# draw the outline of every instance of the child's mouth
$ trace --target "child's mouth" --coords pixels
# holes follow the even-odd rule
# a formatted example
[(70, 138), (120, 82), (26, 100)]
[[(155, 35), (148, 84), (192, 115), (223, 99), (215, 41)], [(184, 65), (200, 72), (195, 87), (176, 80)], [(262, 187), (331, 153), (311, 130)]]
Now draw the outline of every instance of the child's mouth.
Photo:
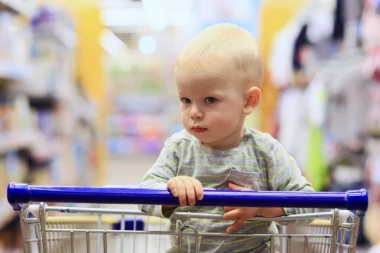
[(195, 133), (201, 133), (207, 131), (207, 128), (198, 127), (196, 126), (197, 127), (192, 127), (191, 130)]

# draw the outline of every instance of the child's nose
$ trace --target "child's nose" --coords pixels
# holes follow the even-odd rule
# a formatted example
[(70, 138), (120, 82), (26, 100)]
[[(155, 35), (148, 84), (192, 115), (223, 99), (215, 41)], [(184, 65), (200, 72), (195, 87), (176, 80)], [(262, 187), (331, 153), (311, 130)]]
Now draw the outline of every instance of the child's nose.
[(192, 119), (201, 118), (203, 117), (203, 114), (198, 106), (194, 105), (194, 107), (193, 105), (190, 112), (190, 116)]

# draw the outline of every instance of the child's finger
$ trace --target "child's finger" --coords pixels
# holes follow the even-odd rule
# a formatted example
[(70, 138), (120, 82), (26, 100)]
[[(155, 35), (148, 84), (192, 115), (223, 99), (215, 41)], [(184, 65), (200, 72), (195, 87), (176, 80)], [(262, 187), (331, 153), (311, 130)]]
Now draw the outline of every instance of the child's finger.
[(186, 189), (184, 184), (182, 180), (177, 180), (175, 181), (176, 185), (176, 188), (178, 192), (178, 196), (179, 200), (181, 206), (186, 206), (187, 204), (187, 200)]
[(194, 188), (197, 199), (198, 200), (202, 200), (203, 198), (203, 187), (199, 180), (198, 180), (194, 178), (192, 178), (192, 181)]
[(243, 224), (245, 220), (241, 219), (237, 219), (231, 226), (227, 228), (226, 232), (228, 233), (232, 233), (234, 231)]
[(236, 207), (224, 207), (224, 210), (227, 211), (231, 211), (236, 209)]
[(228, 212), (223, 215), (223, 219), (227, 220), (231, 220), (240, 218), (240, 213), (239, 209), (234, 209)]
[(184, 186), (188, 203), (190, 204), (188, 205), (195, 205), (196, 201), (195, 192), (194, 186), (192, 180), (184, 179), (182, 182)]
[(231, 182), (228, 182), (228, 185), (229, 189), (234, 190), (250, 190), (249, 188), (243, 187), (235, 184)]
[(170, 179), (167, 184), (167, 188), (169, 189), (171, 193), (174, 197), (178, 197), (178, 192), (175, 180), (171, 179)]

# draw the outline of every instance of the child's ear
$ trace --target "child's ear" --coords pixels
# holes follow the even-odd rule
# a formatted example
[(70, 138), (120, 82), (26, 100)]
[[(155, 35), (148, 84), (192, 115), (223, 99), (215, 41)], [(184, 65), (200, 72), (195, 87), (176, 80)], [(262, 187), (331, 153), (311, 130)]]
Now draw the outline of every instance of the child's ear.
[(260, 102), (261, 98), (261, 91), (258, 87), (254, 86), (253, 86), (246, 91), (245, 96), (245, 105), (243, 111), (243, 112), (245, 115), (249, 115), (251, 113), (256, 109)]

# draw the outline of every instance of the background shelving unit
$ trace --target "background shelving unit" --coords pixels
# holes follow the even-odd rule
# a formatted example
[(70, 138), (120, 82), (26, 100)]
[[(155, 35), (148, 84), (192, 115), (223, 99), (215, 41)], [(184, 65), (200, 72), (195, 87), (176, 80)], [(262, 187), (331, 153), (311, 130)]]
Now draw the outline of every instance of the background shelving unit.
[(2, 9), (6, 9), (13, 12), (17, 13), (17, 14), (29, 19), (33, 16), (36, 10), (37, 6), (35, 1), (31, 0), (0, 0), (0, 8)]
[[(76, 25), (71, 14), (64, 9), (51, 5), (39, 5), (33, 0), (0, 0), (0, 232), (17, 217), (17, 213), (13, 211), (6, 199), (6, 187), (9, 182), (24, 182), (33, 184), (76, 185), (89, 185), (94, 184), (94, 140), (96, 133), (94, 126), (94, 120), (95, 114), (93, 106), (83, 90), (77, 76), (77, 38)], [(2, 251), (2, 241), (0, 237), (0, 251)]]
[(31, 32), (27, 25), (37, 7), (36, 2), (32, 0), (25, 0), (21, 1), (17, 0), (0, 0), (0, 101), (0, 230), (16, 217), (16, 214), (9, 205), (6, 198), (6, 186), (9, 181), (24, 181), (28, 172), (27, 162), (19, 154), (19, 150), (32, 150), (37, 140), (36, 135), (34, 135), (32, 129), (25, 126), (20, 119), (22, 109), (16, 94), (10, 92), (10, 87), (17, 84), (26, 81), (30, 72), (28, 68), (30, 65), (28, 54), (23, 54), (29, 50), (31, 43)]

